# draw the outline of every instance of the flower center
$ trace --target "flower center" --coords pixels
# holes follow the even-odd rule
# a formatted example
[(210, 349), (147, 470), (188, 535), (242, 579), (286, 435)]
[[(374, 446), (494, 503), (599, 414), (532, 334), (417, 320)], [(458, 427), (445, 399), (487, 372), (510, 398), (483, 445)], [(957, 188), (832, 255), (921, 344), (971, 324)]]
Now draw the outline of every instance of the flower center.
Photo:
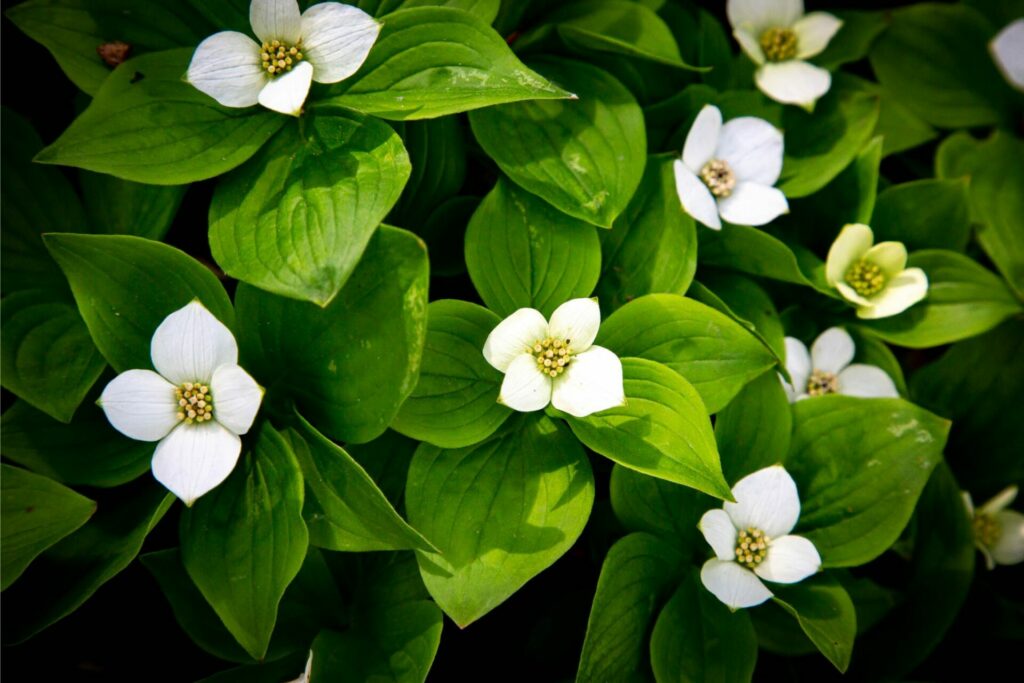
[(798, 43), (796, 33), (790, 28), (771, 28), (766, 30), (761, 34), (759, 42), (767, 60), (771, 62), (778, 62), (792, 59), (796, 56)]
[(540, 371), (554, 378), (563, 373), (573, 359), (570, 347), (570, 340), (554, 339), (549, 337), (534, 343), (530, 350), (531, 355), (536, 359)]
[(303, 59), (303, 55), (298, 44), (294, 46), (287, 45), (278, 40), (264, 42), (261, 47), (261, 66), (271, 75), (277, 75), (290, 70)]
[(213, 400), (208, 386), (200, 383), (187, 382), (175, 388), (175, 392), (179, 408), (177, 415), (178, 420), (188, 424), (199, 423), (212, 420), (213, 416)]
[(752, 569), (763, 562), (767, 554), (767, 549), (770, 539), (761, 529), (749, 528), (738, 532), (735, 549), (736, 561), (742, 566)]
[(997, 520), (991, 515), (983, 513), (978, 513), (974, 518), (972, 524), (975, 537), (981, 544), (990, 547), (995, 545), (998, 541), (1001, 535), (1001, 527)]
[(706, 163), (699, 173), (701, 179), (710, 190), (714, 196), (723, 198), (729, 196), (734, 188), (736, 183), (735, 176), (728, 164), (724, 160), (716, 159), (712, 159)]
[(811, 396), (817, 396), (836, 393), (838, 389), (838, 383), (836, 374), (826, 372), (819, 370), (814, 370), (811, 374), (806, 387), (807, 393)]
[(878, 265), (862, 259), (849, 268), (845, 277), (847, 282), (860, 296), (870, 296), (877, 293), (883, 289), (886, 279), (881, 269)]

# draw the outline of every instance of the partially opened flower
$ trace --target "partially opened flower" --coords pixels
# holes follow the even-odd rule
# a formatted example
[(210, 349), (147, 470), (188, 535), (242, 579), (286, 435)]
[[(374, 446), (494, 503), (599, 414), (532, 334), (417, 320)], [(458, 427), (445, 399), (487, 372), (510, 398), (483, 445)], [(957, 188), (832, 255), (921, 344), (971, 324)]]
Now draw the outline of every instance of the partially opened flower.
[(840, 394), (865, 398), (878, 397), (898, 398), (899, 394), (893, 381), (886, 372), (875, 366), (864, 364), (851, 364), (855, 351), (855, 344), (849, 334), (841, 328), (833, 327), (820, 334), (812, 344), (810, 352), (800, 340), (792, 337), (785, 337), (786, 368), (794, 384), (790, 384), (780, 377), (790, 402), (827, 394)]
[(1024, 17), (1012, 22), (1002, 29), (990, 43), (989, 48), (994, 61), (1008, 82), (1018, 90), (1024, 91)]
[(281, 114), (298, 115), (301, 111), (312, 82), (335, 83), (353, 75), (365, 60), (382, 27), (375, 19), (358, 8), (336, 2), (326, 2), (314, 5), (301, 14), (297, 0), (252, 0), (250, 7), (250, 23), (261, 44), (242, 33), (226, 30), (206, 38), (196, 49), (187, 72), (188, 82), (224, 106), (247, 107), (258, 103)]
[(743, 50), (756, 63), (755, 81), (759, 89), (772, 99), (782, 103), (810, 108), (830, 89), (831, 77), (829, 71), (804, 61), (823, 51), (843, 23), (837, 18), (825, 12), (804, 13), (803, 0), (728, 0), (727, 13), (735, 37)]
[(1014, 510), (1006, 509), (1016, 498), (1018, 491), (1017, 486), (1009, 486), (979, 508), (974, 508), (972, 498), (968, 492), (962, 492), (966, 509), (971, 517), (975, 544), (984, 556), (988, 570), (994, 569), (996, 564), (1009, 565), (1024, 562), (1024, 515)]
[(558, 409), (576, 417), (583, 417), (602, 410), (625, 404), (622, 364), (618, 357), (608, 349), (593, 345), (600, 325), (600, 311), (597, 300), (583, 298), (566, 301), (554, 311), (549, 322), (534, 308), (521, 308), (503, 320), (488, 336), (482, 353), (490, 364), (505, 375), (497, 401), (514, 410), (525, 412), (540, 410), (551, 404)]
[(701, 571), (701, 581), (709, 591), (733, 610), (759, 605), (773, 596), (762, 580), (789, 585), (800, 581), (820, 570), (821, 559), (813, 543), (807, 539), (789, 533), (795, 526), (800, 514), (800, 502), (795, 482), (782, 466), (770, 466), (744, 477), (731, 489), (735, 503), (726, 502), (722, 509), (714, 509), (703, 514), (698, 526), (716, 555), (704, 564)]
[(681, 159), (673, 162), (677, 193), (685, 211), (708, 228), (721, 229), (721, 218), (733, 224), (755, 226), (764, 225), (790, 210), (785, 195), (773, 186), (780, 174), (783, 161), (783, 134), (766, 121), (753, 117), (738, 117), (723, 124), (721, 111), (713, 105), (705, 105), (699, 113), (687, 135)]
[(926, 297), (928, 288), (928, 278), (921, 268), (906, 268), (907, 256), (906, 248), (901, 242), (889, 241), (873, 245), (874, 237), (871, 228), (862, 224), (849, 224), (844, 227), (829, 250), (826, 265), (826, 279), (830, 286), (835, 287), (846, 300), (856, 305), (858, 318), (875, 319), (897, 315)]
[(106, 386), (98, 402), (112, 425), (127, 437), (143, 441), (158, 441), (152, 460), (153, 476), (188, 505), (223, 481), (234, 468), (241, 450), (240, 436), (250, 429), (261, 403), (264, 390), (237, 364), (238, 348), (230, 330), (196, 300), (167, 316), (153, 334), (150, 351), (153, 365), (157, 371), (135, 369), (122, 372)]

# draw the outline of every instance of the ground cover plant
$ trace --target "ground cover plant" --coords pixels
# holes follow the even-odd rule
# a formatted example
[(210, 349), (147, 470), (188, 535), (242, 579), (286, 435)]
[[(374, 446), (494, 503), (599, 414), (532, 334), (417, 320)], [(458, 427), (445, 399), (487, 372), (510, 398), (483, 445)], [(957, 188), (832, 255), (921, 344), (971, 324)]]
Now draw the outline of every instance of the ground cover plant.
[(964, 660), (983, 672), (1011, 665), (1024, 628), (1024, 518), (1016, 497), (1024, 472), (1024, 14), (1019, 2), (806, 3), (796, 0), (366, 0), (316, 3), (292, 0), (30, 0), (5, 7), (6, 66), (2, 116), (2, 579), (4, 674), (45, 680), (376, 681), (536, 680), (541, 681), (962, 680)]

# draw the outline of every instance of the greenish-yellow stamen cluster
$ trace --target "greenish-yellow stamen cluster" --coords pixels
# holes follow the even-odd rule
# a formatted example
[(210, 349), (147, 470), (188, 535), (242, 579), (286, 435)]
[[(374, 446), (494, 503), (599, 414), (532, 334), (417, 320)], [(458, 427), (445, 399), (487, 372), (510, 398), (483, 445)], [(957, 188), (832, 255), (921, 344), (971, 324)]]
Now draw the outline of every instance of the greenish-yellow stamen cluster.
[(264, 42), (261, 47), (261, 65), (270, 75), (277, 75), (290, 70), (303, 59), (303, 55), (298, 45), (292, 46), (287, 45), (278, 40)]
[(754, 528), (749, 528), (738, 532), (735, 549), (736, 561), (742, 566), (752, 569), (763, 562), (767, 555), (767, 549), (770, 538), (761, 530)]
[(178, 420), (191, 424), (213, 420), (213, 400), (208, 386), (199, 383), (187, 382), (175, 388), (175, 392), (179, 409), (177, 416)]
[(880, 267), (872, 262), (862, 259), (849, 268), (845, 277), (846, 281), (859, 295), (867, 297), (876, 294), (884, 288), (886, 278)]
[(793, 59), (797, 53), (798, 42), (796, 34), (791, 28), (771, 28), (764, 31), (760, 37), (759, 42), (767, 60), (771, 62), (778, 62)]
[(995, 545), (998, 541), (1001, 534), (1001, 527), (998, 521), (991, 515), (984, 513), (977, 513), (973, 520), (973, 529), (975, 537), (981, 544), (990, 547)]
[(724, 160), (716, 159), (712, 159), (704, 165), (699, 174), (700, 178), (710, 190), (714, 196), (722, 198), (727, 197), (732, 193), (736, 183), (735, 175), (729, 166)]
[(538, 367), (541, 372), (553, 378), (557, 377), (563, 373), (573, 358), (569, 344), (571, 340), (554, 339), (549, 337), (535, 342), (531, 349), (531, 353), (537, 361)]
[(814, 370), (811, 374), (808, 380), (806, 389), (809, 396), (815, 396), (836, 393), (838, 389), (838, 380), (835, 374), (826, 372), (819, 370)]

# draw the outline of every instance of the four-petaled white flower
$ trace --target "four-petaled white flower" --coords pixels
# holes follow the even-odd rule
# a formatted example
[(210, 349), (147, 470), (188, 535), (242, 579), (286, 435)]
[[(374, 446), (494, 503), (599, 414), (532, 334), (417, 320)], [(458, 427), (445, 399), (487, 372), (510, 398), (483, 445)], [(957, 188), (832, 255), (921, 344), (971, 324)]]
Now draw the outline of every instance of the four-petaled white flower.
[(743, 478), (731, 489), (735, 503), (726, 502), (722, 509), (713, 509), (704, 514), (698, 526), (717, 556), (704, 563), (701, 572), (701, 580), (705, 587), (732, 610), (760, 605), (773, 595), (761, 580), (789, 584), (801, 581), (819, 570), (822, 561), (813, 543), (808, 539), (788, 533), (795, 527), (800, 513), (800, 502), (795, 482), (783, 467), (777, 465), (762, 469)]
[(735, 37), (742, 49), (756, 63), (755, 81), (759, 89), (772, 99), (781, 103), (798, 105), (808, 109), (830, 89), (831, 77), (829, 72), (804, 60), (821, 53), (842, 25), (841, 20), (825, 12), (804, 13), (803, 0), (728, 0), (727, 13)]
[(870, 398), (898, 398), (899, 394), (893, 381), (886, 372), (875, 366), (864, 364), (851, 364), (855, 351), (855, 345), (849, 334), (841, 328), (833, 327), (825, 331), (813, 342), (810, 352), (800, 340), (792, 337), (785, 337), (786, 368), (794, 384), (790, 384), (779, 375), (790, 402), (827, 394), (841, 394), (850, 396)]
[(988, 570), (994, 569), (996, 564), (1009, 565), (1024, 562), (1024, 515), (1014, 510), (1005, 509), (1016, 499), (1018, 491), (1017, 486), (1009, 486), (979, 508), (975, 509), (970, 494), (964, 490), (962, 494), (966, 509), (971, 517), (975, 544), (984, 556)]
[(226, 107), (248, 107), (258, 103), (281, 114), (299, 115), (313, 80), (319, 83), (336, 83), (354, 74), (364, 62), (380, 31), (381, 24), (358, 8), (336, 2), (326, 2), (314, 5), (301, 14), (297, 0), (252, 0), (250, 7), (250, 23), (261, 44), (242, 33), (231, 31), (219, 32), (205, 39), (196, 49), (187, 72), (187, 81)]
[(874, 237), (871, 228), (862, 224), (847, 224), (842, 230), (829, 250), (826, 265), (826, 278), (829, 285), (836, 288), (845, 299), (856, 305), (858, 318), (875, 319), (897, 315), (926, 297), (928, 288), (928, 278), (921, 268), (906, 268), (907, 252), (903, 243), (892, 241), (882, 242), (873, 246)]
[(490, 364), (505, 375), (497, 401), (520, 413), (543, 409), (550, 403), (557, 409), (576, 417), (583, 417), (602, 410), (625, 404), (622, 364), (618, 357), (607, 349), (593, 344), (600, 326), (600, 310), (596, 299), (579, 298), (565, 302), (554, 311), (549, 323), (539, 311), (531, 308), (521, 308), (506, 318), (489, 334), (482, 353)]
[(230, 330), (196, 300), (167, 316), (153, 334), (150, 350), (152, 362), (157, 371), (135, 369), (122, 372), (106, 386), (98, 402), (113, 427), (130, 438), (143, 441), (158, 441), (152, 460), (153, 476), (188, 505), (223, 481), (234, 468), (241, 450), (240, 436), (250, 429), (262, 400), (263, 390), (246, 371), (237, 365), (238, 349)]
[(734, 224), (754, 226), (764, 225), (790, 210), (785, 195), (773, 186), (780, 174), (783, 162), (783, 134), (766, 121), (753, 117), (738, 117), (723, 124), (721, 111), (713, 105), (705, 105), (696, 118), (687, 136), (681, 158), (673, 162), (678, 197), (687, 213), (710, 229), (721, 229), (720, 218)]
[(995, 63), (1009, 83), (1018, 90), (1024, 91), (1024, 17), (1012, 22), (1002, 29), (989, 44), (989, 49)]

